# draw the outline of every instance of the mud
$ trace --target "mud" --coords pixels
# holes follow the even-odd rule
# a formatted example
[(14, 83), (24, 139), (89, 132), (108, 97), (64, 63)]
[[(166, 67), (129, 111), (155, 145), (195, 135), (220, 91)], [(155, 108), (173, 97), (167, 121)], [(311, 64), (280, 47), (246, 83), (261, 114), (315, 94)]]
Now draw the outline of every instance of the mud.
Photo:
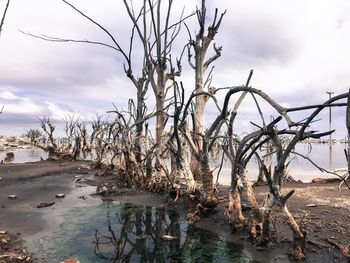
[[(86, 191), (84, 184), (97, 185), (105, 183), (113, 179), (95, 177), (89, 171), (90, 162), (52, 161), (44, 161), (36, 163), (20, 164), (6, 164), (0, 165), (0, 203), (0, 231), (8, 231), (8, 233), (19, 233), (24, 240), (30, 236), (54, 223), (47, 220), (46, 215), (58, 208), (68, 206), (75, 202), (84, 202), (85, 198), (101, 198), (89, 196), (95, 192), (90, 189)], [(350, 244), (350, 191), (344, 187), (339, 193), (337, 183), (315, 184), (290, 183), (283, 186), (283, 192), (287, 192), (292, 189), (296, 190), (295, 194), (288, 200), (288, 206), (291, 212), (298, 220), (302, 220), (303, 226), (308, 233), (307, 238), (307, 257), (305, 262), (348, 262), (347, 258), (342, 254), (336, 244)], [(199, 227), (217, 233), (229, 241), (243, 244), (253, 256), (255, 262), (293, 262), (287, 257), (288, 248), (292, 239), (292, 235), (282, 216), (275, 212), (274, 219), (275, 223), (274, 236), (275, 241), (271, 249), (262, 249), (254, 246), (247, 235), (247, 231), (232, 233), (224, 215), (226, 203), (222, 202), (215, 213), (195, 224)], [(171, 202), (166, 194), (161, 195), (133, 189), (119, 189), (113, 196), (103, 197), (125, 203), (129, 203), (156, 207), (161, 206), (170, 206), (183, 204)], [(268, 191), (267, 186), (259, 186), (254, 189), (258, 197), (258, 201), (262, 202)], [(23, 249), (26, 245), (17, 240), (11, 249)], [(52, 206), (38, 209), (37, 206), (44, 202), (56, 202)], [(221, 185), (219, 195), (227, 196), (229, 188)], [(9, 194), (16, 194), (18, 198), (14, 200), (7, 199)], [(65, 198), (59, 199), (55, 197), (59, 193), (69, 195)], [(77, 184), (76, 180), (78, 175), (85, 178)]]

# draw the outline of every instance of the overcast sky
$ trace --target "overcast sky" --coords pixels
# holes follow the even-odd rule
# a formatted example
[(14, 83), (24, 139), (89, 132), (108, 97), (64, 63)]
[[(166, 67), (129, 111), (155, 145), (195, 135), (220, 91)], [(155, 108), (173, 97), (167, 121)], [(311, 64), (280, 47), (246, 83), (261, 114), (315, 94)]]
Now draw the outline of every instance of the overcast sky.
[[(106, 35), (60, 0), (12, 0), (0, 39), (0, 105), (4, 105), (4, 112), (1, 116), (0, 135), (20, 134), (31, 128), (39, 128), (39, 123), (36, 117), (48, 116), (59, 123), (65, 115), (74, 113), (88, 120), (113, 108), (113, 104), (120, 108), (126, 108), (127, 99), (135, 97), (135, 90), (124, 74), (122, 57), (114, 51), (100, 46), (93, 46), (84, 44), (47, 42), (22, 34), (19, 30), (27, 32), (65, 38), (84, 39), (108, 42)], [(264, 91), (285, 107), (323, 103), (328, 97), (325, 91), (333, 91), (336, 95), (347, 92), (350, 86), (350, 1), (346, 0), (323, 1), (319, 0), (298, 1), (262, 0), (248, 1), (207, 0), (209, 20), (217, 6), (220, 11), (227, 10), (215, 42), (223, 47), (222, 57), (216, 61), (212, 85), (216, 87), (239, 85), (244, 84), (250, 69), (255, 69), (251, 85)], [(121, 0), (71, 0), (70, 2), (107, 28), (126, 49), (130, 33), (130, 23)], [(336, 138), (345, 138), (345, 109), (334, 109), (333, 114), (333, 125), (337, 130)], [(174, 0), (174, 18), (178, 17), (185, 4), (185, 13), (191, 13), (201, 1)], [(241, 115), (242, 127), (251, 127), (244, 120), (257, 118), (258, 114), (250, 105), (252, 101), (248, 99)], [(193, 89), (194, 75), (183, 60), (184, 70), (182, 78), (188, 91)], [(322, 120), (313, 125), (315, 129), (328, 130), (328, 110), (319, 116)], [(175, 46), (182, 46), (189, 40), (185, 32), (179, 38)], [(192, 32), (196, 31), (196, 22), (194, 18), (188, 22)], [(262, 105), (267, 119), (274, 112)], [(217, 114), (211, 107), (208, 111), (209, 119)], [(0, 0), (0, 12), (3, 12), (5, 0)]]

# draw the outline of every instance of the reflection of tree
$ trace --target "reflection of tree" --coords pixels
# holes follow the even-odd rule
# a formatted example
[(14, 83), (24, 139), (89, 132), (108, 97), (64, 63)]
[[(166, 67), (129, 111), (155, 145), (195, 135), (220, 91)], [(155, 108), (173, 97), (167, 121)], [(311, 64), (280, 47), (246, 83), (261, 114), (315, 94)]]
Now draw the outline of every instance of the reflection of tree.
[[(113, 216), (110, 209), (107, 210), (106, 219), (107, 217), (107, 229), (104, 233), (96, 229), (95, 236), (95, 244), (94, 253), (100, 258), (110, 262), (162, 262), (169, 261), (171, 257), (179, 252), (181, 243), (180, 218), (178, 212), (172, 210), (145, 208), (138, 208), (127, 205), (122, 205), (119, 213)], [(172, 240), (164, 240), (164, 234), (173, 237)]]
[(181, 246), (181, 232), (180, 221), (180, 217), (179, 213), (173, 212), (175, 211), (170, 211), (169, 213), (170, 223), (171, 221), (170, 231), (170, 235), (178, 237), (177, 239), (170, 243), (170, 251), (171, 255), (174, 255), (178, 253)]
[(196, 228), (189, 224), (186, 235), (186, 240), (181, 248), (178, 252), (178, 261), (180, 262), (184, 259), (191, 259), (194, 261), (198, 260), (198, 258), (205, 258), (206, 262), (214, 262), (213, 256), (215, 251), (216, 244), (220, 241), (218, 237), (214, 235), (209, 238), (206, 238), (205, 232), (200, 234)]
[(243, 248), (242, 244), (238, 245), (233, 243), (227, 242), (218, 236), (206, 230), (200, 230), (192, 225), (189, 225), (186, 234), (186, 238), (183, 244), (177, 253), (177, 256), (173, 257), (173, 262), (244, 262), (244, 256), (241, 251)]
[[(119, 209), (117, 213), (113, 213), (113, 205), (109, 204), (106, 215), (106, 225), (95, 231), (95, 246), (94, 251), (97, 256), (107, 262), (205, 262), (218, 262), (234, 260), (239, 260), (242, 256), (241, 252), (242, 246), (227, 242), (218, 236), (208, 231), (198, 229), (192, 226), (181, 225), (181, 219), (179, 213), (175, 210), (170, 210), (163, 208), (137, 207), (126, 204), (124, 205), (118, 205)], [(185, 227), (182, 231), (186, 231), (185, 236), (182, 237), (181, 229)]]

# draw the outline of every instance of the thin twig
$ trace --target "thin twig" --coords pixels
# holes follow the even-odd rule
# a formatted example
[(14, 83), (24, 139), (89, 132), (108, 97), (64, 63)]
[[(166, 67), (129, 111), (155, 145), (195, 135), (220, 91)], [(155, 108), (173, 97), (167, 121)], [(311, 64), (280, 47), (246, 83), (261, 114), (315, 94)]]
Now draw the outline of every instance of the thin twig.
[(10, 2), (10, 0), (7, 0), (7, 3), (4, 10), (0, 24), (0, 36), (1, 34), (2, 29), (5, 19), (8, 9)]

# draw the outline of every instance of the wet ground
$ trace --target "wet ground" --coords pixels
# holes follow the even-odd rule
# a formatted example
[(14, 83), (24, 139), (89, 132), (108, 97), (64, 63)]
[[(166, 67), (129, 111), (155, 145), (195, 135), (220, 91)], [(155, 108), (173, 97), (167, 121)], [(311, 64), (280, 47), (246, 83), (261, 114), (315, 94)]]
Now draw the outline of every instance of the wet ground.
[[(196, 258), (196, 262), (213, 262), (220, 255), (225, 256), (235, 252), (237, 262), (291, 262), (287, 255), (292, 234), (283, 223), (283, 218), (275, 217), (277, 229), (276, 242), (273, 248), (265, 250), (255, 248), (250, 242), (245, 232), (232, 234), (223, 214), (225, 204), (221, 205), (220, 210), (209, 218), (205, 218), (196, 224), (196, 228), (189, 228), (184, 220), (185, 214), (180, 207), (176, 211), (181, 232), (180, 242), (164, 241), (163, 236), (171, 233), (164, 231), (171, 225), (170, 214), (166, 197), (155, 194), (128, 189), (120, 192), (106, 203), (97, 196), (90, 196), (96, 192), (96, 186), (89, 186), (84, 183), (74, 182), (78, 176), (90, 179), (89, 183), (95, 185), (101, 180), (88, 173), (86, 162), (41, 162), (29, 164), (12, 164), (0, 165), (0, 225), (0, 231), (4, 230), (19, 234), (25, 241), (24, 246), (35, 253), (35, 262), (52, 262), (52, 257), (61, 256), (60, 260), (73, 255), (68, 251), (89, 249), (93, 251), (96, 244), (94, 231), (99, 230), (103, 237), (109, 233), (107, 211), (113, 219), (112, 228), (118, 236), (115, 240), (120, 240), (123, 223), (119, 223), (120, 215), (127, 211), (135, 211), (128, 215), (135, 221), (129, 221), (129, 241), (133, 244), (140, 238), (147, 244), (154, 244), (155, 233), (159, 230), (158, 237), (163, 241), (156, 244), (170, 255), (165, 262), (191, 262), (191, 258)], [(333, 243), (349, 244), (350, 240), (350, 191), (344, 188), (342, 192), (338, 192), (336, 184), (288, 184), (283, 190), (296, 189), (296, 192), (288, 202), (291, 212), (299, 219), (304, 217), (304, 225), (308, 232), (307, 257), (306, 262), (348, 262)], [(145, 220), (147, 207), (152, 207), (151, 224), (153, 228), (149, 230)], [(155, 226), (158, 211), (164, 211), (164, 219), (158, 230)], [(256, 188), (260, 202), (267, 192), (267, 188), (264, 186)], [(43, 202), (56, 202), (52, 206), (41, 208), (36, 207)], [(151, 233), (152, 238), (137, 234), (138, 231)], [(226, 195), (228, 187), (222, 187), (220, 194)], [(154, 254), (152, 245), (148, 249), (148, 257)], [(64, 193), (66, 198), (55, 198), (58, 193)], [(139, 259), (140, 253), (133, 252), (133, 259)], [(11, 200), (7, 198), (12, 194), (17, 195), (17, 199)], [(80, 245), (74, 248), (74, 244), (89, 244), (88, 248)], [(104, 247), (109, 254), (114, 247)], [(211, 243), (210, 248), (197, 245)], [(136, 223), (137, 214), (143, 223)], [(133, 203), (125, 208), (124, 203)], [(226, 257), (219, 262), (228, 262)], [(53, 248), (63, 246), (55, 252)], [(138, 246), (134, 251), (141, 251)], [(207, 254), (208, 250), (215, 252)], [(208, 259), (203, 261), (203, 255)], [(180, 253), (173, 253), (174, 249)], [(114, 262), (106, 260), (100, 262)], [(87, 254), (83, 251), (81, 255)]]

